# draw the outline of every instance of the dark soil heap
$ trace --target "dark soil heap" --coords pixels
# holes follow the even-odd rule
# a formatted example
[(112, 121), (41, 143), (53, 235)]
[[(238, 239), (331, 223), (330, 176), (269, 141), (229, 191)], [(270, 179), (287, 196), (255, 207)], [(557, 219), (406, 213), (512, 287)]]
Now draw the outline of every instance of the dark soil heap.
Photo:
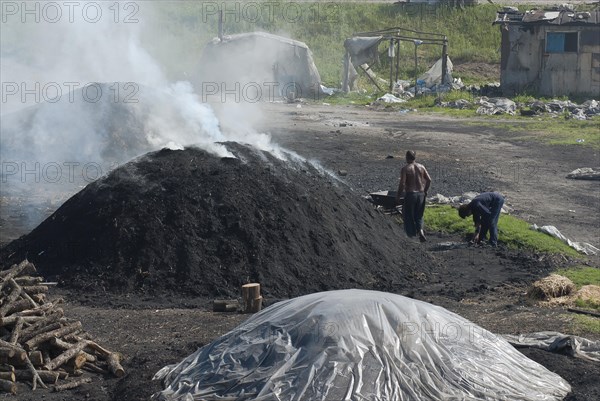
[(399, 226), (388, 217), (380, 214), (347, 187), (308, 163), (301, 161), (283, 161), (268, 153), (234, 143), (226, 143), (227, 148), (238, 158), (219, 158), (202, 150), (190, 148), (180, 151), (164, 150), (150, 153), (115, 170), (108, 176), (91, 184), (70, 199), (50, 217), (29, 234), (0, 249), (0, 258), (8, 262), (28, 257), (44, 275), (57, 278), (70, 288), (96, 288), (112, 292), (131, 291), (153, 294), (178, 293), (215, 297), (237, 296), (241, 285), (247, 282), (261, 282), (265, 296), (290, 297), (323, 290), (353, 288), (399, 291), (424, 278), (434, 269), (434, 263), (415, 243), (406, 239)]

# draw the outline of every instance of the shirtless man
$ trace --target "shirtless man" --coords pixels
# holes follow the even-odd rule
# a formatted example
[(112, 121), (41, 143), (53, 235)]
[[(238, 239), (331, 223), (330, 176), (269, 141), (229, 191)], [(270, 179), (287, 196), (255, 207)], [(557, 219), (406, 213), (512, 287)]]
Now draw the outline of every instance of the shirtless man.
[(407, 164), (401, 170), (401, 175), (397, 195), (399, 199), (404, 193), (403, 214), (404, 226), (406, 234), (410, 237), (414, 237), (418, 234), (421, 242), (427, 241), (423, 229), (423, 217), (425, 206), (425, 201), (431, 182), (431, 178), (424, 166), (415, 162), (416, 153), (410, 150), (406, 152), (406, 160)]

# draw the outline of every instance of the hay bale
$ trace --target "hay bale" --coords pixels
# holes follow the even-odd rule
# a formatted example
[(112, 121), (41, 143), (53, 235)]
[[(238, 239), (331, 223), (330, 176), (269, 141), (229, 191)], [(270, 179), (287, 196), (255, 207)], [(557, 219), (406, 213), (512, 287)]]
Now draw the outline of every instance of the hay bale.
[(575, 297), (578, 300), (580, 300), (590, 304), (600, 306), (600, 286), (596, 285), (587, 285), (584, 286), (576, 292)]
[(552, 298), (547, 301), (540, 301), (538, 306), (554, 308), (559, 307), (573, 307), (574, 305), (574, 301), (573, 294), (568, 296), (563, 296), (555, 298)]
[(569, 295), (574, 292), (576, 288), (574, 283), (566, 277), (556, 274), (552, 274), (533, 283), (527, 294), (531, 298), (546, 301), (550, 299)]

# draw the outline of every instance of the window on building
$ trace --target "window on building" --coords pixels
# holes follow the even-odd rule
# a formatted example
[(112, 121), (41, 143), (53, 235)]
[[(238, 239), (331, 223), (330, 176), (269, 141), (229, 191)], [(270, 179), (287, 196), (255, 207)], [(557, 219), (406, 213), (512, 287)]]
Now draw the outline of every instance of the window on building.
[(546, 52), (551, 53), (578, 52), (578, 32), (548, 32), (546, 36)]

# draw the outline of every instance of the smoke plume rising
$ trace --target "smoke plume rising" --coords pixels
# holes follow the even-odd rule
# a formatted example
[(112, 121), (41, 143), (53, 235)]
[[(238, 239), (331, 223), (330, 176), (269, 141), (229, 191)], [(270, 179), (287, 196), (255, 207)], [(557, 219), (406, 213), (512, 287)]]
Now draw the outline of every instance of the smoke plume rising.
[[(178, 149), (187, 146), (198, 146), (220, 156), (233, 156), (218, 142), (235, 141), (251, 144), (263, 150), (269, 150), (283, 157), (283, 153), (272, 143), (269, 135), (257, 132), (251, 125), (262, 117), (255, 106), (250, 109), (238, 102), (222, 105), (221, 122), (211, 107), (202, 101), (189, 82), (181, 81), (170, 82), (165, 71), (168, 66), (162, 65), (146, 50), (144, 44), (161, 35), (161, 30), (153, 31), (157, 11), (151, 2), (53, 2), (51, 7), (45, 2), (3, 2), (1, 52), (2, 82), (2, 113), (0, 154), (2, 189), (2, 219), (7, 215), (7, 196), (24, 196), (31, 202), (52, 200), (53, 207), (83, 186), (117, 166), (141, 154), (164, 147)], [(42, 217), (29, 212), (30, 224), (38, 224)], [(170, 45), (186, 47), (186, 43), (177, 42)]]

